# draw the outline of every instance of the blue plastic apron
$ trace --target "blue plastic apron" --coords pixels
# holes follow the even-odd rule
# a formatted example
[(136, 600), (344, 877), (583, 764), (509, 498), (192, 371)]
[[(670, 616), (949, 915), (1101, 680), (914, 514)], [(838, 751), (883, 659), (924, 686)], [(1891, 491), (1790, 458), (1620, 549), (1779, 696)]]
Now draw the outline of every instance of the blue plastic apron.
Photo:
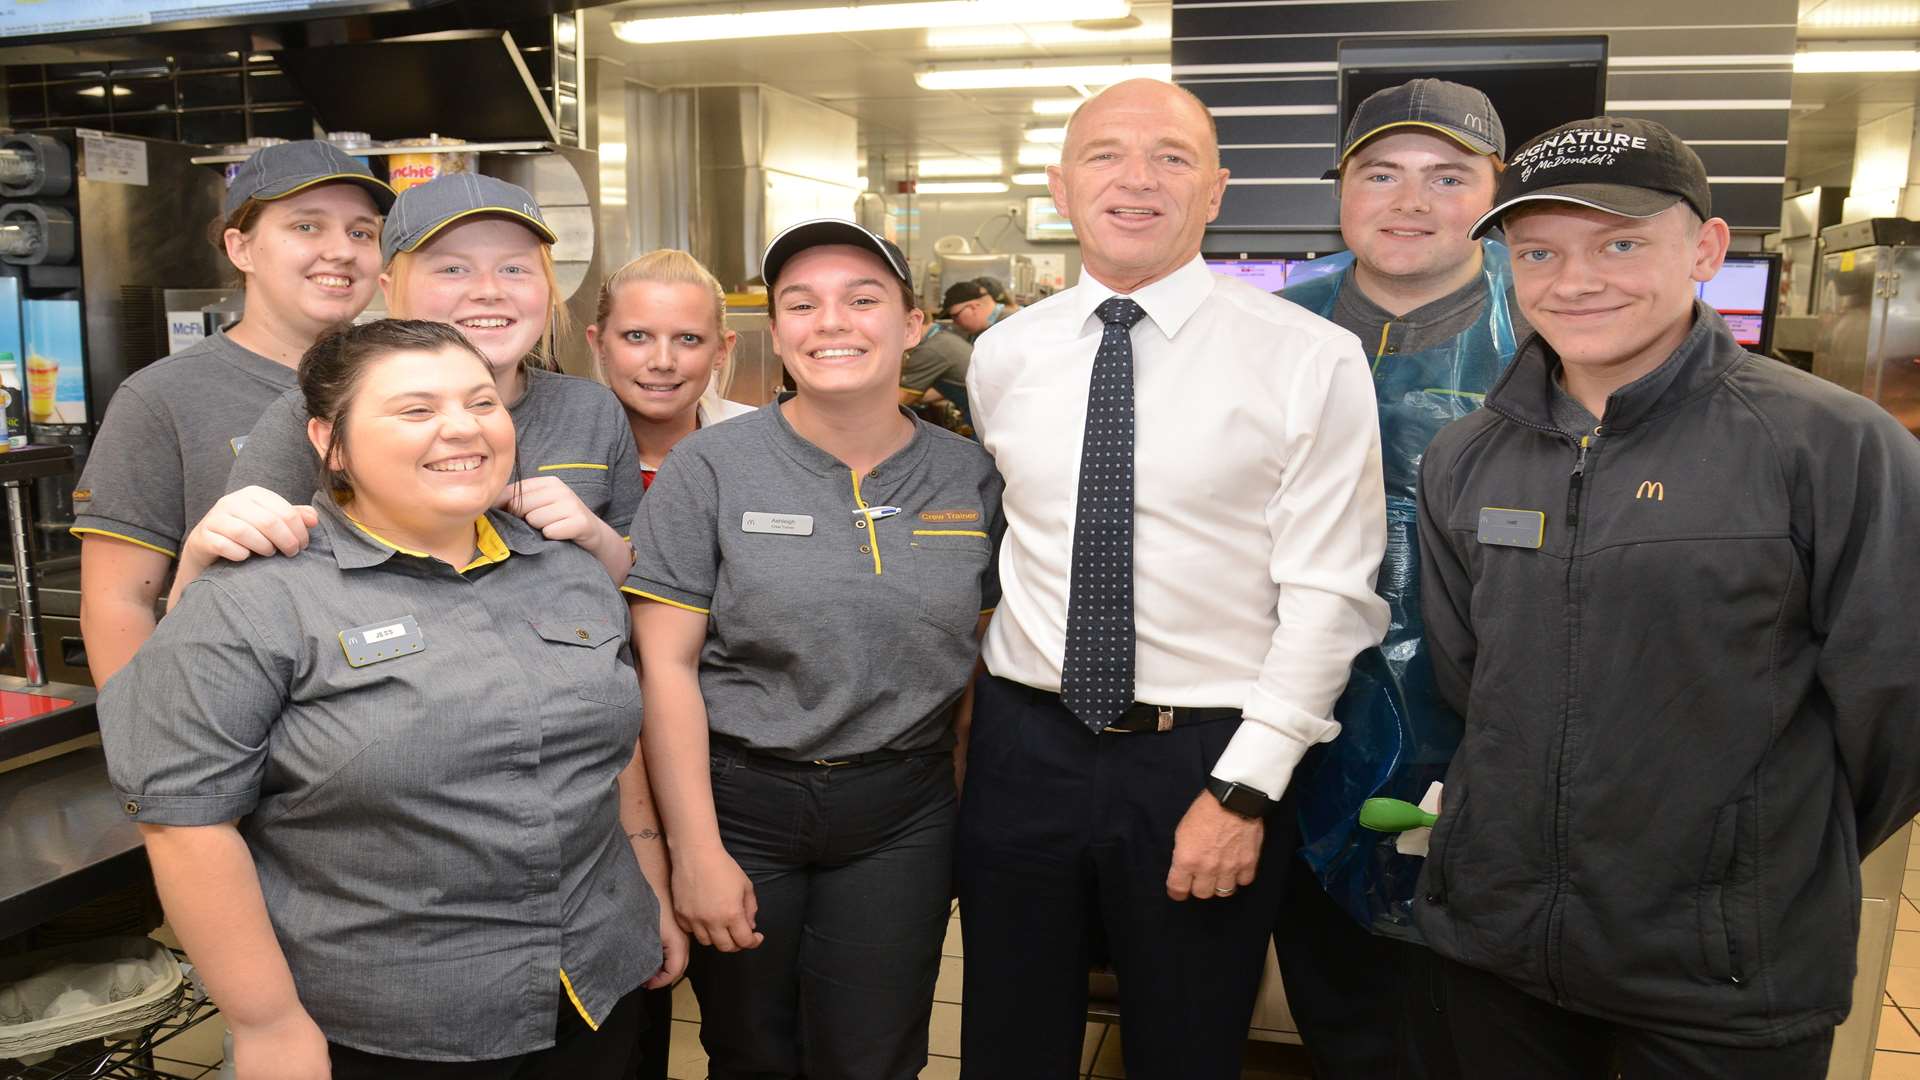
[[(1368, 341), (1380, 420), (1387, 513), (1387, 546), (1375, 589), (1390, 607), (1390, 623), (1382, 644), (1359, 655), (1334, 713), (1343, 730), (1336, 739), (1311, 753), (1294, 781), (1302, 830), (1302, 853), (1332, 898), (1366, 927), (1389, 936), (1419, 941), (1409, 910), (1423, 859), (1395, 852), (1394, 837), (1359, 828), (1356, 817), (1365, 798), (1383, 796), (1418, 802), (1433, 781), (1441, 780), (1462, 735), (1462, 721), (1437, 696), (1421, 618), (1416, 497), (1422, 456), (1441, 427), (1475, 410), (1516, 352), (1509, 308), (1511, 274), (1507, 248), (1494, 240), (1483, 240), (1483, 277), (1489, 296), (1479, 321), (1444, 344), (1416, 352), (1387, 354)], [(1285, 298), (1330, 319), (1354, 259), (1349, 251), (1312, 263), (1335, 271), (1283, 292)]]

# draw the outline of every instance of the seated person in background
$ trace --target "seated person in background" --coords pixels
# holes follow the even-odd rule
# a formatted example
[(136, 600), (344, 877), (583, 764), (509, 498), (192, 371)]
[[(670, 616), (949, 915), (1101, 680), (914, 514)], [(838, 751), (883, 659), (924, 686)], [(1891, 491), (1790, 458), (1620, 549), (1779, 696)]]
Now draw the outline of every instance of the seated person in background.
[(996, 321), (1002, 320), (1024, 308), (999, 279), (989, 276), (983, 276), (975, 280), (987, 291), (989, 297), (1002, 309)]
[(971, 432), (971, 418), (968, 413), (965, 381), (972, 353), (972, 345), (962, 334), (936, 321), (922, 307), (926, 327), (918, 343), (906, 351), (900, 380), (901, 402), (909, 407), (937, 405), (949, 401), (958, 415), (958, 422)]
[(1007, 317), (1011, 310), (1008, 304), (996, 301), (981, 280), (966, 280), (949, 287), (944, 296), (939, 317), (951, 321), (954, 327), (971, 341), (977, 339), (986, 329)]
[(575, 543), (546, 540), (517, 516), (491, 508), (516, 468), (514, 428), (484, 355), (448, 324), (383, 319), (320, 340), (298, 369), (313, 444), (328, 471), (308, 545), (297, 554), (213, 565), (185, 588), (170, 616), (103, 691), (98, 708), (110, 774), (128, 816), (139, 825), (168, 917), (233, 1031), (239, 1076), (616, 1079), (623, 1076), (640, 1021), (638, 988), (668, 985), (685, 966), (685, 940), (669, 913), (666, 855), (647, 797), (630, 783), (640, 724), (639, 689), (626, 639), (625, 606), (598, 561)]

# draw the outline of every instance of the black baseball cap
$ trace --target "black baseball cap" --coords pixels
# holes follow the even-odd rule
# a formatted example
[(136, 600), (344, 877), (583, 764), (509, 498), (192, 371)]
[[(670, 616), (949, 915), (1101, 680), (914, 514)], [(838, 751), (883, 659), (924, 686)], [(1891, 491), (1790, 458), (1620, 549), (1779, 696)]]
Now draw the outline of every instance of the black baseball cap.
[(532, 194), (515, 184), (486, 174), (455, 172), (409, 188), (400, 194), (389, 213), (382, 234), (383, 265), (390, 262), (397, 253), (414, 251), (450, 224), (473, 216), (486, 215), (506, 217), (526, 226), (544, 243), (553, 244), (558, 241)]
[(945, 292), (939, 318), (952, 318), (953, 307), (984, 297), (991, 298), (991, 291), (977, 279), (961, 281), (949, 287)]
[(911, 277), (906, 258), (896, 245), (873, 232), (852, 222), (840, 219), (814, 219), (793, 225), (779, 233), (769, 242), (762, 259), (761, 277), (770, 289), (775, 285), (785, 262), (800, 252), (816, 246), (839, 245), (855, 246), (872, 252), (881, 258), (901, 281), (911, 284)]
[(1322, 179), (1337, 179), (1339, 170), (1351, 154), (1369, 139), (1388, 131), (1403, 128), (1426, 129), (1443, 136), (1474, 153), (1500, 158), (1505, 157), (1506, 143), (1503, 125), (1486, 93), (1471, 87), (1434, 78), (1420, 78), (1370, 94), (1356, 109), (1343, 140), (1335, 167)]
[(342, 151), (331, 143), (319, 140), (300, 140), (263, 147), (242, 162), (234, 173), (224, 197), (223, 214), (229, 221), (247, 200), (274, 201), (329, 182), (350, 182), (366, 190), (382, 214), (388, 213), (395, 200), (395, 194), (389, 186), (373, 176), (366, 164)]
[(1538, 201), (1565, 202), (1631, 218), (1650, 218), (1681, 202), (1685, 202), (1704, 220), (1712, 216), (1710, 188), (1704, 165), (1695, 152), (1663, 125), (1649, 120), (1605, 116), (1568, 123), (1538, 136), (1517, 151), (1502, 174), (1493, 208), (1473, 225), (1469, 235), (1476, 239), (1498, 224), (1506, 213), (1519, 204)]

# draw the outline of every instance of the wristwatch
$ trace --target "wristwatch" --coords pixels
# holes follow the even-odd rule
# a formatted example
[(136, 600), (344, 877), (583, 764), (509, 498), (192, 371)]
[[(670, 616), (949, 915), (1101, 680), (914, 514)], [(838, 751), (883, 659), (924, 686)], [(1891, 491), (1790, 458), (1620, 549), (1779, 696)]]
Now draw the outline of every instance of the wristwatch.
[(1240, 816), (1251, 819), (1264, 818), (1276, 803), (1263, 792), (1248, 786), (1214, 777), (1208, 777), (1207, 789), (1225, 809)]

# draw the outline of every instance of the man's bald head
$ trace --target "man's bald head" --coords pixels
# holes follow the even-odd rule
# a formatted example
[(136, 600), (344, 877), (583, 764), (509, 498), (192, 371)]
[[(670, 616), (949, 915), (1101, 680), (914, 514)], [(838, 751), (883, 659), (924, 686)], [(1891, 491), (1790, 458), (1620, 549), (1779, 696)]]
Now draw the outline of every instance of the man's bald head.
[(1194, 136), (1206, 156), (1205, 163), (1210, 167), (1217, 167), (1219, 160), (1217, 127), (1210, 112), (1197, 96), (1183, 87), (1153, 79), (1141, 78), (1114, 84), (1078, 106), (1067, 122), (1063, 160), (1070, 159), (1079, 120), (1095, 111), (1109, 109), (1151, 110), (1177, 122), (1190, 122), (1195, 125)]

